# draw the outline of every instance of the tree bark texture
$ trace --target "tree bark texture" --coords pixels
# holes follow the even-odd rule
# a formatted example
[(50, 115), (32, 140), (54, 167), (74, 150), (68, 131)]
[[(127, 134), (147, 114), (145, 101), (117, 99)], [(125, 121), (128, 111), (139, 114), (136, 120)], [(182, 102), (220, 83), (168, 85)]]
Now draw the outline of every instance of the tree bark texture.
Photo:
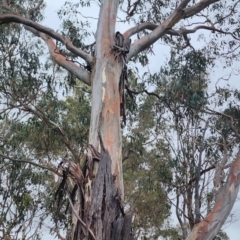
[(121, 197), (115, 184), (116, 178), (111, 172), (111, 159), (108, 150), (104, 148), (102, 142), (101, 147), (101, 153), (98, 159), (93, 157), (93, 162), (95, 161), (99, 162), (98, 169), (95, 177), (90, 168), (89, 169), (87, 175), (89, 180), (91, 180), (91, 188), (85, 187), (85, 194), (91, 190), (91, 204), (88, 204), (84, 199), (83, 191), (82, 193), (80, 184), (79, 187), (79, 201), (76, 208), (78, 211), (78, 215), (81, 221), (72, 221), (76, 223), (74, 230), (73, 240), (77, 240), (81, 239), (86, 240), (90, 239), (99, 240), (111, 239), (114, 240), (128, 240), (132, 239), (131, 229), (132, 217), (132, 213), (125, 214), (121, 202)]
[(98, 172), (92, 186), (92, 202), (88, 210), (88, 216), (86, 216), (86, 223), (88, 227), (92, 229), (95, 234), (96, 239), (100, 240), (103, 239), (124, 240), (131, 239), (131, 224), (132, 218), (131, 214), (127, 215), (124, 214), (121, 204), (121, 197), (116, 187), (114, 182), (116, 179), (111, 173), (111, 161), (110, 156), (107, 149), (102, 148), (100, 158)]

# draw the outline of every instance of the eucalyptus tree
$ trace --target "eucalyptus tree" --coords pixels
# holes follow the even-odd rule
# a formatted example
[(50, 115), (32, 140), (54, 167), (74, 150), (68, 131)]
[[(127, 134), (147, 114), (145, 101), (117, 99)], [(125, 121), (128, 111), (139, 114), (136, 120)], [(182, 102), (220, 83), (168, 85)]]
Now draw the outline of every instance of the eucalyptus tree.
[[(194, 48), (189, 35), (202, 30), (213, 34), (206, 48), (210, 58), (223, 57), (228, 65), (235, 59), (239, 58), (239, 29), (237, 25), (239, 1), (207, 0), (202, 0), (198, 2), (189, 0), (175, 1), (168, 0), (165, 4), (161, 1), (146, 1), (142, 0), (132, 1), (105, 0), (93, 2), (81, 0), (77, 3), (67, 2), (60, 13), (62, 17), (69, 16), (68, 21), (64, 21), (62, 34), (40, 24), (43, 9), (45, 5), (44, 0), (34, 1), (13, 1), (2, 0), (0, 23), (5, 24), (10, 32), (14, 23), (23, 25), (20, 29), (28, 31), (45, 44), (53, 61), (68, 72), (70, 81), (73, 76), (91, 88), (91, 114), (87, 158), (82, 158), (79, 149), (71, 142), (66, 131), (55, 120), (61, 120), (61, 116), (53, 116), (47, 111), (51, 111), (51, 106), (39, 108), (36, 103), (28, 98), (21, 92), (17, 92), (17, 102), (23, 112), (30, 112), (46, 123), (60, 135), (62, 142), (71, 154), (71, 160), (65, 158), (62, 165), (63, 182), (59, 185), (65, 187), (67, 174), (71, 175), (75, 185), (73, 189), (77, 190), (78, 200), (75, 204), (66, 192), (75, 217), (73, 224), (73, 239), (131, 239), (132, 212), (124, 213), (124, 198), (122, 160), (121, 114), (125, 123), (124, 90), (127, 70), (126, 65), (129, 61), (147, 63), (147, 54), (152, 51), (152, 47), (159, 40), (181, 51)], [(210, 212), (205, 221), (198, 218), (190, 235), (190, 239), (212, 239), (219, 230), (229, 213), (236, 198), (239, 183), (238, 177), (240, 157), (237, 157), (233, 164), (225, 187), (220, 194), (220, 197), (213, 208), (218, 210)], [(84, 39), (88, 22), (79, 22), (83, 7), (90, 7), (94, 2), (99, 8), (99, 14), (95, 31), (93, 44), (88, 45)], [(115, 37), (117, 18), (124, 23), (130, 22), (133, 26), (120, 35), (124, 40), (121, 45)], [(32, 97), (36, 93), (36, 89), (40, 92), (37, 81), (30, 84)], [(16, 85), (12, 84), (17, 76), (13, 74), (7, 78), (10, 86), (16, 90)], [(25, 69), (27, 75), (34, 75), (34, 64)], [(65, 188), (59, 188), (58, 195), (60, 199)], [(46, 79), (47, 87), (51, 88), (52, 81)], [(136, 39), (129, 48), (130, 37)], [(36, 60), (33, 54), (29, 64)], [(226, 206), (223, 211), (218, 206)], [(11, 66), (4, 66), (3, 60), (3, 67), (10, 69)], [(24, 54), (16, 50), (15, 54)], [(4, 93), (8, 93), (7, 85)], [(14, 100), (10, 94), (10, 100)], [(10, 105), (7, 100), (6, 106)], [(20, 39), (16, 39), (18, 44)]]
[[(206, 68), (212, 62), (205, 57), (202, 51), (193, 51), (186, 54), (187, 55), (172, 53), (174, 56), (169, 66), (164, 67), (154, 81), (158, 87), (154, 94), (155, 100), (151, 106), (155, 110), (156, 128), (155, 132), (156, 138), (162, 137), (171, 150), (171, 155), (162, 167), (161, 175), (164, 177), (158, 181), (163, 183), (171, 194), (169, 199), (176, 212), (176, 216), (180, 225), (182, 238), (186, 239), (191, 231), (196, 227), (196, 223), (200, 224), (204, 216), (211, 217), (214, 212), (220, 215), (218, 219), (217, 224), (224, 221), (219, 210), (222, 204), (219, 200), (221, 196), (224, 192), (223, 188), (227, 186), (225, 183), (230, 170), (231, 165), (239, 148), (239, 120), (238, 116), (239, 112), (239, 92), (237, 89), (231, 90), (225, 87), (223, 88), (218, 87), (216, 91), (208, 93), (209, 78)], [(215, 109), (225, 109), (223, 113), (213, 110), (213, 105)], [(224, 237), (224, 233), (219, 231), (218, 236)], [(216, 210), (217, 203), (220, 207)], [(165, 122), (164, 127), (160, 126)], [(227, 204), (225, 207), (232, 206)]]

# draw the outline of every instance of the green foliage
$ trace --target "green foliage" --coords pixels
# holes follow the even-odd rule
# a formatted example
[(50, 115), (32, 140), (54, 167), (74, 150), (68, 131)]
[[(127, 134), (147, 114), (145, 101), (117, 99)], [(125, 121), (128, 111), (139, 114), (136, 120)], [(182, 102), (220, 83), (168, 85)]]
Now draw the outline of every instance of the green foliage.
[(159, 76), (154, 76), (153, 81), (158, 85), (160, 89), (164, 89), (164, 93), (165, 101), (174, 106), (177, 104), (182, 104), (186, 108), (186, 112), (190, 114), (195, 110), (200, 108), (205, 105), (207, 100), (206, 89), (208, 81), (207, 76), (206, 69), (209, 63), (203, 54), (199, 51), (190, 51), (190, 52), (180, 56), (176, 53), (172, 51), (171, 59), (168, 66), (164, 68), (161, 68)]
[[(195, 204), (194, 199), (196, 175), (199, 170), (204, 172), (207, 168), (214, 169), (214, 164), (222, 164), (227, 149), (230, 155), (236, 151), (238, 139), (234, 136), (232, 125), (239, 128), (238, 106), (232, 104), (239, 100), (237, 91), (232, 91), (226, 88), (219, 88), (215, 94), (208, 96), (207, 89), (209, 84), (207, 69), (212, 64), (212, 60), (207, 59), (203, 51), (190, 51), (183, 55), (173, 51), (169, 64), (161, 68), (158, 74), (146, 74), (145, 85), (140, 89), (136, 79), (137, 72), (130, 71), (130, 87), (137, 90), (133, 94), (137, 102), (136, 106), (129, 115), (129, 121), (128, 130), (123, 142), (125, 154), (128, 158), (124, 162), (124, 172), (126, 196), (137, 213), (134, 228), (135, 236), (141, 235), (146, 238), (154, 239), (160, 236), (168, 238), (162, 230), (164, 226), (164, 218), (167, 219), (171, 205), (177, 205), (176, 201), (167, 198), (167, 192), (174, 196), (177, 192), (181, 202), (185, 208), (177, 206), (179, 212), (185, 211), (187, 218), (182, 217), (183, 221), (187, 221), (191, 229), (195, 220), (194, 208), (188, 207)], [(200, 188), (199, 192), (202, 215), (206, 214), (204, 209), (210, 209), (214, 203), (214, 190), (207, 189), (203, 183), (212, 173), (209, 169), (205, 174), (201, 174), (198, 183)], [(222, 115), (209, 111), (212, 102), (216, 106), (229, 105)], [(182, 229), (170, 231), (171, 225), (165, 230), (171, 232), (173, 239), (182, 238)], [(143, 90), (147, 88), (146, 80), (149, 85), (155, 84), (155, 89), (150, 96), (137, 94), (149, 92)]]
[[(157, 140), (157, 142), (151, 139), (152, 129), (154, 126), (154, 107), (153, 109), (154, 98), (145, 98), (143, 103), (139, 105), (132, 114), (132, 117), (136, 114), (135, 118), (129, 123), (132, 125), (136, 125), (136, 127), (132, 127), (126, 135), (123, 142), (123, 151), (126, 156), (126, 160), (124, 160), (123, 167), (125, 190), (125, 194), (126, 202), (131, 206), (132, 206), (135, 213), (135, 218), (133, 226), (134, 234), (136, 238), (139, 234), (151, 239), (156, 239), (160, 236), (164, 236), (163, 232), (163, 228), (165, 221), (170, 215), (170, 206), (168, 203), (166, 191), (164, 189), (163, 181), (171, 181), (171, 172), (168, 163), (169, 150), (162, 139)], [(159, 148), (151, 148), (156, 144)], [(162, 170), (164, 166), (166, 170)]]
[[(0, 167), (1, 171), (0, 182), (1, 195), (0, 226), (3, 231), (0, 236), (7, 240), (11, 235), (18, 239), (20, 235), (24, 238), (29, 236), (31, 229), (35, 231), (31, 239), (41, 239), (43, 224), (47, 223), (50, 232), (54, 234), (61, 228), (68, 230), (71, 226), (71, 213), (56, 216), (55, 190), (57, 186), (55, 174), (31, 164), (35, 164), (47, 168), (56, 169), (62, 157), (66, 155), (72, 156), (72, 152), (66, 147), (66, 143), (77, 151), (80, 162), (87, 144), (88, 129), (90, 121), (90, 115), (89, 94), (77, 90), (73, 95), (72, 86), (64, 82), (64, 74), (53, 64), (42, 64), (43, 51), (42, 44), (38, 39), (34, 40), (18, 25), (12, 24), (9, 25), (1, 25), (0, 48), (1, 53), (0, 60), (0, 95), (1, 103), (0, 124), (1, 128), (0, 135)], [(62, 96), (61, 92), (69, 93), (67, 97)], [(59, 128), (64, 134), (60, 133)]]
[[(0, 158), (1, 176), (0, 186), (1, 192), (1, 201), (0, 222), (0, 226), (3, 231), (3, 239), (7, 239), (11, 234), (14, 231), (17, 237), (21, 233), (21, 229), (26, 227), (24, 226), (32, 227), (34, 216), (36, 213), (39, 218), (46, 219), (44, 203), (43, 199), (45, 195), (45, 187), (51, 179), (51, 177), (48, 172), (39, 170), (36, 171), (31, 165), (24, 163), (16, 163), (5, 159), (2, 157)], [(38, 230), (35, 237), (39, 236)], [(41, 226), (33, 226), (37, 229)]]

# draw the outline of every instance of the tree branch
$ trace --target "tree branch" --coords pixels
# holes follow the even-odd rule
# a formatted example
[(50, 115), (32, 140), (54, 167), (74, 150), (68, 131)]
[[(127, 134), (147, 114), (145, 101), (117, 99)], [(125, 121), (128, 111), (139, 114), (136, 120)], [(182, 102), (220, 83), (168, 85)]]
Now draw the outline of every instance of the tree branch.
[(200, 222), (200, 218), (201, 216), (200, 212), (201, 204), (200, 202), (201, 198), (199, 195), (199, 185), (201, 173), (202, 159), (202, 157), (205, 145), (205, 137), (208, 127), (209, 121), (206, 121), (204, 129), (202, 136), (202, 140), (200, 146), (200, 150), (198, 164), (196, 175), (195, 186), (195, 197), (194, 195), (195, 201), (195, 223), (196, 223)]
[[(192, 29), (181, 28), (177, 30), (171, 29), (166, 29), (165, 34), (167, 34), (173, 36), (179, 36), (184, 34), (188, 34), (195, 33), (197, 30), (204, 29), (225, 34), (227, 34), (232, 35), (235, 39), (239, 40), (239, 39), (235, 37), (232, 33), (223, 31), (212, 26), (213, 27), (203, 25), (199, 25)], [(136, 34), (144, 30), (152, 30), (152, 31), (158, 27), (158, 25), (148, 22), (144, 22), (146, 23), (143, 23), (131, 28), (124, 33), (124, 38), (129, 38), (135, 34)]]
[(89, 72), (75, 64), (75, 63), (69, 60), (64, 56), (62, 55), (56, 45), (51, 38), (49, 38), (45, 35), (46, 36), (42, 36), (42, 38), (46, 43), (47, 45), (52, 58), (54, 59), (56, 63), (62, 67), (67, 70), (75, 76), (84, 83), (90, 86), (91, 84), (90, 80), (90, 76)]
[(153, 30), (157, 28), (159, 26), (157, 25), (149, 22), (145, 22), (145, 23), (138, 24), (138, 25), (129, 29), (123, 34), (124, 36), (124, 38), (129, 38), (135, 34), (140, 32), (144, 30)]
[(3, 158), (16, 162), (28, 163), (37, 167), (48, 170), (60, 176), (62, 176), (56, 169), (48, 166), (41, 165), (37, 163), (27, 160), (20, 159), (16, 159), (3, 154), (0, 151), (0, 156)]
[(4, 14), (0, 15), (0, 24), (3, 24), (13, 22), (22, 24), (30, 27), (42, 33), (44, 33), (57, 40), (64, 44), (68, 50), (85, 60), (88, 64), (91, 64), (93, 61), (93, 57), (84, 51), (74, 46), (70, 40), (68, 38), (64, 37), (60, 34), (51, 29), (46, 27), (31, 20), (17, 15), (11, 14)]
[(184, 12), (183, 18), (188, 18), (193, 16), (197, 13), (198, 13), (210, 5), (216, 2), (217, 2), (221, 0), (203, 0), (198, 3), (190, 7), (185, 9)]
[(216, 114), (229, 118), (231, 122), (231, 128), (235, 134), (238, 139), (240, 139), (240, 135), (235, 127), (234, 128), (234, 123), (233, 118), (229, 115), (219, 112), (214, 110), (208, 109), (210, 112)]
[[(215, 164), (213, 165), (212, 165), (209, 167), (205, 169), (200, 172), (200, 176), (207, 172), (212, 170), (212, 169), (216, 168), (216, 164)], [(196, 181), (196, 177), (195, 177), (191, 179), (190, 179), (187, 185), (189, 185), (195, 181)], [(226, 165), (222, 168), (225, 169), (231, 167), (232, 164), (231, 163)]]
[(240, 183), (240, 152), (239, 152), (231, 167), (227, 181), (224, 187), (220, 193), (214, 206), (210, 213), (199, 223), (195, 225), (192, 231), (189, 235), (187, 239), (189, 240), (194, 239), (201, 239), (208, 240), (213, 239), (221, 228), (228, 216), (231, 211), (235, 201), (237, 197), (238, 192)]
[(67, 147), (74, 157), (77, 162), (79, 159), (77, 151), (72, 147), (70, 142), (65, 132), (54, 122), (49, 119), (48, 118), (40, 109), (35, 106), (34, 109), (28, 105), (29, 104), (23, 102), (21, 99), (17, 99), (21, 105), (23, 110), (27, 112), (29, 112), (33, 114), (47, 124), (47, 126), (55, 130), (61, 136), (64, 143), (66, 147)]
[(132, 28), (125, 32), (126, 37), (136, 33), (136, 31), (137, 33), (140, 26), (143, 31), (144, 27), (149, 30), (154, 29), (151, 33), (143, 37), (131, 45), (130, 51), (128, 55), (128, 60), (132, 57), (137, 55), (137, 54), (151, 45), (164, 35), (169, 30), (177, 23), (182, 19), (188, 18), (198, 13), (208, 6), (215, 2), (220, 1), (218, 0), (203, 0), (189, 8), (185, 8), (190, 1), (191, 0), (183, 0), (180, 4), (170, 16), (160, 24), (157, 26), (150, 23), (142, 24), (133, 28)]
[(79, 159), (77, 151), (72, 147), (70, 142), (65, 132), (55, 123), (46, 117), (46, 116), (41, 110), (36, 107), (35, 106), (36, 110), (35, 110), (27, 105), (21, 103), (25, 110), (32, 113), (36, 116), (38, 117), (44, 122), (51, 128), (55, 129), (59, 134), (61, 136), (64, 143), (69, 150), (73, 155), (76, 161), (80, 160)]
[[(218, 29), (214, 27), (205, 26), (203, 25), (199, 25), (192, 29), (184, 29), (176, 31), (178, 34), (178, 35), (185, 34), (189, 34), (194, 33), (198, 30), (202, 29), (209, 30), (214, 32), (218, 32), (223, 34), (230, 35), (235, 39), (238, 40), (240, 40), (240, 39), (235, 37), (231, 32), (226, 32), (222, 30)], [(172, 35), (177, 35), (176, 33), (174, 34), (173, 31), (175, 30), (172, 30), (168, 33)]]

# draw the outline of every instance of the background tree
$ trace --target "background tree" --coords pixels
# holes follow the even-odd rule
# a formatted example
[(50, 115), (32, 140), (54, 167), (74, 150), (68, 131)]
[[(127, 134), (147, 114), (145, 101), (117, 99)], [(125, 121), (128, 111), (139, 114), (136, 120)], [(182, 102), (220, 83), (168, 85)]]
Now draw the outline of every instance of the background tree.
[[(148, 145), (147, 149), (154, 149), (154, 160), (152, 162), (148, 151), (149, 158), (139, 158), (144, 149), (140, 148), (138, 155), (138, 161), (141, 159), (142, 166), (145, 166), (144, 170), (149, 173), (150, 178), (146, 179), (147, 186), (154, 189), (156, 182), (164, 186), (169, 195), (169, 199), (170, 205), (175, 207), (180, 226), (179, 237), (185, 239), (196, 223), (205, 215), (210, 212), (214, 206), (217, 197), (223, 186), (229, 171), (231, 165), (229, 159), (238, 148), (238, 135), (237, 130), (234, 126), (238, 126), (238, 117), (234, 118), (224, 113), (221, 114), (210, 109), (214, 102), (215, 108), (223, 105), (227, 105), (225, 112), (231, 111), (228, 107), (233, 109), (232, 106), (238, 104), (239, 99), (237, 90), (232, 91), (226, 88), (218, 88), (216, 92), (208, 95), (207, 90), (209, 81), (206, 66), (211, 63), (207, 61), (201, 52), (194, 51), (185, 55), (178, 56), (174, 54), (175, 57), (171, 59), (170, 65), (161, 70), (160, 75), (155, 75), (153, 82), (158, 86), (155, 92), (142, 91), (149, 95), (141, 106), (145, 110), (141, 117), (136, 117), (137, 121), (134, 123), (134, 117), (131, 116), (131, 125), (137, 126), (135, 131), (132, 127), (133, 132), (129, 133), (130, 146), (135, 139), (141, 136), (143, 143), (141, 147)], [(144, 134), (141, 134), (140, 125), (146, 118), (147, 130)], [(221, 234), (221, 239), (227, 239), (223, 232), (219, 232), (218, 238)], [(165, 148), (161, 147), (159, 141), (164, 142)], [(200, 174), (199, 179), (195, 178), (198, 171)], [(131, 160), (123, 162), (128, 166)], [(139, 91), (131, 92), (138, 95)], [(152, 116), (151, 121), (149, 121), (149, 116)], [(137, 145), (134, 149), (138, 150)], [(155, 178), (156, 181), (150, 181)], [(148, 133), (151, 133), (150, 138)]]
[[(166, 124), (165, 128), (158, 127), (158, 135), (165, 136), (165, 139), (172, 151), (169, 161), (173, 175), (168, 181), (164, 181), (175, 196), (171, 204), (176, 207), (176, 213), (182, 232), (183, 239), (185, 239), (196, 224), (200, 222), (204, 215), (211, 213), (214, 206), (223, 187), (231, 165), (229, 160), (238, 150), (238, 143), (237, 130), (232, 127), (234, 122), (238, 126), (238, 117), (230, 124), (228, 114), (219, 118), (214, 111), (210, 109), (214, 101), (215, 108), (223, 105), (224, 101), (231, 108), (232, 104), (237, 104), (238, 100), (238, 91), (231, 91), (228, 89), (219, 89), (211, 95), (207, 94), (208, 79), (206, 73), (206, 66), (210, 64), (201, 53), (194, 51), (172, 61), (170, 67), (166, 67), (162, 72), (156, 82), (160, 86), (165, 86), (162, 94), (160, 87), (159, 89), (158, 98), (162, 100), (158, 104), (157, 118), (167, 118)], [(210, 184), (214, 182), (214, 187)], [(216, 172), (213, 174), (213, 168)]]
[[(5, 54), (2, 58), (2, 86), (5, 102), (3, 113), (8, 112), (13, 118), (16, 113), (20, 123), (24, 121), (44, 124), (57, 135), (70, 157), (63, 159), (62, 169), (63, 179), (58, 188), (58, 211), (62, 208), (65, 196), (68, 200), (77, 219), (73, 221), (73, 239), (129, 239), (131, 235), (131, 226), (132, 216), (131, 211), (124, 215), (123, 208), (124, 192), (123, 187), (121, 126), (120, 112), (123, 108), (124, 91), (119, 91), (119, 80), (124, 87), (123, 80), (126, 80), (126, 62), (130, 60), (138, 61), (144, 65), (148, 60), (147, 55), (154, 43), (159, 39), (181, 51), (194, 51), (188, 35), (203, 29), (215, 33), (206, 48), (206, 56), (213, 59), (217, 56), (224, 57), (228, 65), (239, 56), (238, 47), (239, 30), (235, 25), (238, 18), (238, 1), (231, 2), (203, 0), (198, 3), (194, 1), (168, 1), (164, 4), (160, 1), (138, 1), (134, 2), (105, 0), (99, 4), (99, 16), (95, 35), (95, 44), (86, 44), (87, 32), (78, 27), (88, 28), (88, 23), (72, 17), (81, 15), (77, 9), (90, 6), (89, 1), (81, 1), (77, 3), (66, 3), (64, 8), (60, 13), (64, 22), (61, 34), (38, 23), (42, 18), (43, 2), (19, 1), (14, 2), (2, 1), (0, 20), (1, 24), (9, 23), (1, 26), (11, 33), (16, 27), (20, 31), (28, 31), (41, 39), (47, 45), (50, 54), (55, 63), (68, 71), (68, 73), (62, 73), (63, 78), (74, 84), (75, 77), (91, 87), (91, 116), (89, 134), (89, 143), (87, 147), (87, 158), (83, 157), (82, 146), (71, 138), (71, 127), (73, 123), (68, 120), (64, 126), (64, 118), (60, 115), (53, 114), (52, 109), (59, 105), (56, 100), (59, 96), (53, 87), (55, 78), (49, 77), (48, 67), (54, 68), (53, 75), (58, 71), (58, 66), (43, 65), (35, 52), (39, 44), (32, 44), (32, 52), (18, 51), (21, 38), (17, 38), (12, 42), (3, 37), (3, 41), (8, 42), (13, 52), (13, 58), (6, 64)], [(237, 157), (232, 166), (227, 180), (212, 210), (207, 217), (208, 221), (201, 221), (199, 214), (199, 201), (196, 201), (196, 221), (190, 226), (194, 229), (190, 235), (190, 239), (211, 239), (217, 234), (229, 213), (236, 198), (239, 183), (237, 179), (239, 167), (239, 157)], [(116, 21), (118, 10), (122, 11), (124, 15), (119, 15), (122, 19), (134, 23), (134, 27), (127, 30), (123, 35), (125, 40), (137, 35), (136, 41), (132, 44), (129, 51), (123, 46), (112, 47), (117, 44), (114, 39)], [(192, 86), (186, 97), (182, 92), (182, 101), (204, 100), (201, 87), (196, 93), (196, 86)], [(17, 157), (13, 151), (4, 149), (3, 157), (8, 159)], [(74, 199), (69, 196), (68, 190), (77, 190), (78, 201), (73, 204)], [(53, 156), (45, 155), (49, 163), (53, 165), (55, 155), (53, 151)], [(195, 178), (200, 181), (201, 170), (196, 167)], [(49, 143), (45, 143), (47, 136), (43, 134), (39, 141), (49, 147)], [(139, 88), (144, 89), (148, 82), (141, 82)], [(192, 122), (196, 120), (193, 112), (189, 112)], [(222, 204), (227, 205), (226, 211), (220, 211)], [(17, 26), (12, 23), (22, 23), (24, 28)], [(24, 154), (17, 154), (19, 162)], [(199, 194), (197, 184), (195, 194)], [(170, 90), (167, 99), (172, 96)], [(30, 155), (33, 163), (34, 155)], [(28, 146), (24, 145), (26, 153)], [(67, 176), (72, 176), (72, 182)], [(38, 94), (44, 95), (39, 99)], [(188, 75), (193, 73), (185, 71)], [(20, 63), (25, 59), (25, 64)], [(213, 222), (219, 223), (213, 226)], [(42, 67), (41, 71), (36, 72)]]

